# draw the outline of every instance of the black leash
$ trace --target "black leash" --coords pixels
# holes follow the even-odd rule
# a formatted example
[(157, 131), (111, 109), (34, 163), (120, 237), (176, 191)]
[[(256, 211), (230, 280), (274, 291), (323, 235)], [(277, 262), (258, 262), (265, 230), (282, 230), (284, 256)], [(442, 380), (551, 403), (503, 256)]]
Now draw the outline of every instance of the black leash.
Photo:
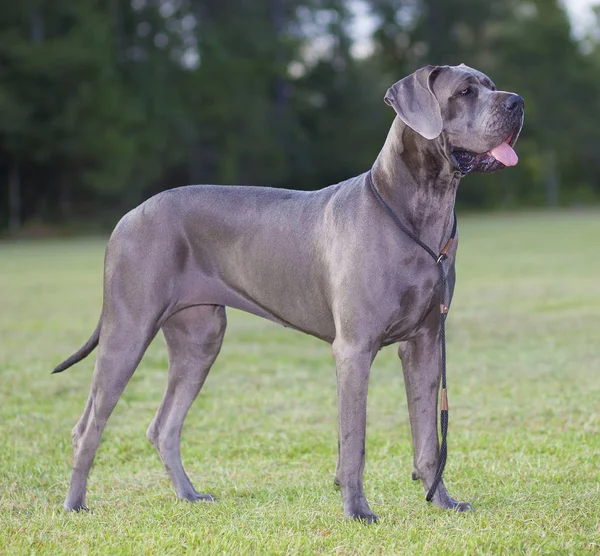
[(455, 212), (451, 235), (438, 255), (402, 223), (390, 207), (381, 196), (375, 186), (372, 178), (371, 171), (368, 171), (368, 179), (371, 189), (379, 203), (391, 217), (399, 229), (428, 253), (436, 263), (439, 270), (440, 282), (440, 333), (441, 355), (441, 402), (440, 419), (442, 440), (438, 457), (438, 464), (436, 474), (433, 482), (426, 495), (426, 500), (430, 502), (441, 480), (447, 458), (448, 405), (446, 379), (446, 356), (445, 333), (445, 323), (448, 311), (448, 307), (445, 301), (446, 283), (446, 274), (443, 263), (447, 258), (447, 254), (456, 236), (457, 226), (457, 220)]

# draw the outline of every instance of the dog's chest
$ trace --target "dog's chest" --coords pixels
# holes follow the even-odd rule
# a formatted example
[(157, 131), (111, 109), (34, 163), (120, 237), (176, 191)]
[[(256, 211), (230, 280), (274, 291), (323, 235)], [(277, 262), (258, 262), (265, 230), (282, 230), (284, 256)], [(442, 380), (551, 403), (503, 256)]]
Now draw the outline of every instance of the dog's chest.
[[(391, 302), (389, 319), (383, 331), (382, 338), (382, 345), (388, 345), (400, 341), (408, 340), (416, 334), (424, 324), (432, 311), (439, 311), (441, 283), (437, 273), (429, 273), (398, 291), (395, 300)], [(450, 294), (446, 292), (446, 300)]]

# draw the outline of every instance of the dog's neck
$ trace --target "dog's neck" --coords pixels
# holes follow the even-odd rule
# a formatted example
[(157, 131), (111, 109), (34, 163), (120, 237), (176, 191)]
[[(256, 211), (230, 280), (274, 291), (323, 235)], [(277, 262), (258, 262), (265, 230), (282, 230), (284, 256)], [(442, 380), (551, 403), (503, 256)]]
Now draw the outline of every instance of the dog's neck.
[(403, 123), (397, 116), (391, 127), (383, 147), (373, 166), (372, 175), (376, 188), (400, 220), (414, 232), (418, 237), (435, 251), (442, 248), (449, 236), (453, 223), (453, 214), (456, 192), (461, 175), (450, 161), (446, 146), (442, 137), (431, 141), (425, 139)]

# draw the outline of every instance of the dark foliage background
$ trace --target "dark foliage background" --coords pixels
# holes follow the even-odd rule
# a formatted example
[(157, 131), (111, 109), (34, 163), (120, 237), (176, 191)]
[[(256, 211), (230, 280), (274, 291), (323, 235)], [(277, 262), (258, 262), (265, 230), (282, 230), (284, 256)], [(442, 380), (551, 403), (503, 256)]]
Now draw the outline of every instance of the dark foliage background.
[[(23, 225), (95, 222), (110, 227), (122, 213), (158, 190), (191, 183), (255, 184), (313, 190), (368, 170), (385, 138), (393, 113), (381, 100), (389, 85), (421, 65), (467, 63), (490, 74), (500, 88), (519, 92), (526, 99), (526, 125), (517, 149), (522, 162), (513, 170), (485, 178), (471, 176), (460, 185), (459, 204), (472, 208), (588, 204), (600, 199), (600, 25), (590, 22), (590, 36), (574, 39), (568, 17), (558, 0), (261, 0), (28, 0), (2, 3), (0, 22), (0, 229), (18, 231)], [(370, 40), (356, 41), (357, 30), (369, 31)]]

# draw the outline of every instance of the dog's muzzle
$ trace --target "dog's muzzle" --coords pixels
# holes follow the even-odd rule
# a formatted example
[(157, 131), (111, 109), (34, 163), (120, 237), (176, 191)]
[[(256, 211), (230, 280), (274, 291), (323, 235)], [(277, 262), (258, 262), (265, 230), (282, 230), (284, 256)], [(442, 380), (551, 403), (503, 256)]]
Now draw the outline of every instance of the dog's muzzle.
[(515, 166), (518, 162), (518, 157), (513, 149), (522, 128), (524, 113), (524, 101), (522, 97), (511, 93), (501, 102), (506, 116), (508, 133), (503, 141), (485, 153), (475, 153), (470, 151), (459, 149), (452, 150), (450, 157), (453, 164), (463, 175), (471, 172), (490, 173), (503, 169), (508, 166)]

